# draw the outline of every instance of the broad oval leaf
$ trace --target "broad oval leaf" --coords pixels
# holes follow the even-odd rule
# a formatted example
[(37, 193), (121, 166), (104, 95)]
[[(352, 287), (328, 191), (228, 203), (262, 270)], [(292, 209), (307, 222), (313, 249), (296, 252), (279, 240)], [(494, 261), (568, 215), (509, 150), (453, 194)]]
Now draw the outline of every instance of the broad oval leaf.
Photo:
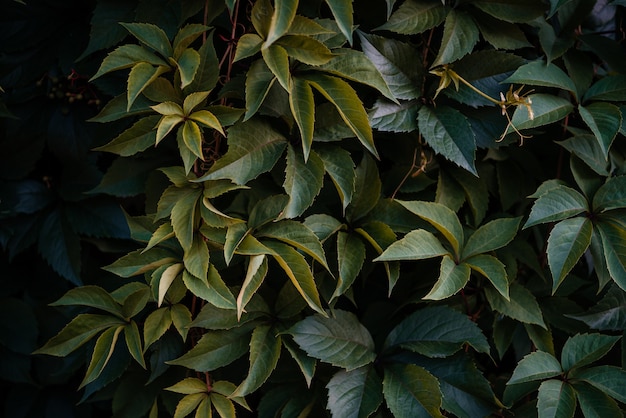
[(509, 299), (509, 284), (505, 265), (495, 257), (487, 254), (479, 254), (465, 259), (464, 263), (468, 265), (471, 269), (479, 273), (489, 280), (497, 291), (508, 301)]
[(542, 382), (538, 390), (537, 405), (537, 409), (539, 412), (539, 418), (573, 418), (576, 408), (576, 395), (574, 389), (570, 383), (559, 380), (552, 379)]
[(521, 218), (520, 216), (515, 218), (502, 218), (491, 221), (483, 225), (470, 236), (465, 244), (462, 254), (463, 260), (477, 254), (486, 253), (503, 247), (513, 240), (517, 232)]
[(548, 353), (541, 351), (536, 351), (527, 355), (519, 361), (507, 385), (535, 381), (557, 376), (563, 373), (563, 371), (559, 362), (555, 357)]
[(331, 378), (326, 386), (328, 393), (328, 400), (327, 407), (331, 412), (333, 418), (366, 418), (376, 411), (383, 399), (382, 390), (382, 381), (373, 368), (368, 366), (364, 366), (350, 371), (343, 370), (338, 372)]
[(501, 82), (504, 84), (524, 84), (551, 87), (568, 90), (576, 95), (576, 87), (573, 81), (566, 73), (553, 63), (546, 63), (543, 61), (539, 60), (521, 66), (510, 76)]
[(476, 175), (477, 175), (475, 164), (476, 143), (474, 133), (466, 117), (457, 110), (447, 106), (443, 105), (435, 108), (424, 106), (420, 108), (418, 115), (418, 121), (419, 129), (427, 143), (432, 147), (434, 151), (452, 162)]
[(428, 294), (422, 298), (426, 299), (435, 300), (441, 300), (449, 297), (455, 294), (463, 288), (469, 280), (470, 276), (470, 266), (464, 262), (457, 264), (449, 254), (446, 254), (442, 259), (440, 269), (440, 274), (435, 284)]
[(446, 306), (437, 306), (424, 308), (413, 313), (400, 322), (390, 333), (384, 343), (384, 349), (389, 350), (396, 346), (430, 357), (445, 357), (453, 354), (461, 349), (467, 343), (480, 353), (489, 353), (490, 349), (489, 344), (479, 327), (465, 315)]
[(306, 318), (292, 326), (288, 332), (307, 354), (324, 362), (332, 364), (350, 371), (373, 362), (376, 356), (374, 349), (374, 342), (369, 332), (359, 321), (353, 313), (341, 310), (333, 310), (328, 317), (317, 314)]
[(385, 368), (383, 383), (383, 392), (385, 400), (394, 417), (401, 418), (438, 418), (443, 417), (440, 410), (442, 403), (442, 399), (439, 384), (436, 378), (423, 368), (412, 364), (389, 367)]

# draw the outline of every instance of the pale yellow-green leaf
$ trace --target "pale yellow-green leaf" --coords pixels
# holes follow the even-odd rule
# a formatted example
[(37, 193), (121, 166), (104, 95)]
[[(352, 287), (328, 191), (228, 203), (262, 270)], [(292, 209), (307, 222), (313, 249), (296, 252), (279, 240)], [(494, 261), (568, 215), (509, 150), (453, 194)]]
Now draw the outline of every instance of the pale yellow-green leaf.
[(207, 127), (212, 128), (224, 135), (223, 129), (218, 119), (214, 114), (207, 110), (200, 110), (190, 114), (188, 118), (203, 125)]
[(156, 143), (157, 144), (162, 140), (179, 124), (184, 121), (183, 117), (179, 115), (168, 115), (162, 117), (158, 124), (157, 130)]
[(185, 120), (183, 127), (183, 140), (188, 149), (192, 151), (194, 155), (201, 159), (203, 158), (202, 145), (203, 140), (202, 134), (198, 124), (191, 120)]
[(171, 285), (174, 280), (183, 269), (184, 265), (181, 263), (176, 263), (166, 268), (162, 275), (159, 282), (158, 295), (158, 306), (160, 307), (164, 300), (166, 294)]
[(179, 104), (169, 101), (167, 101), (151, 107), (154, 111), (160, 114), (166, 116), (170, 116), (177, 115), (182, 117), (184, 114), (183, 110)]

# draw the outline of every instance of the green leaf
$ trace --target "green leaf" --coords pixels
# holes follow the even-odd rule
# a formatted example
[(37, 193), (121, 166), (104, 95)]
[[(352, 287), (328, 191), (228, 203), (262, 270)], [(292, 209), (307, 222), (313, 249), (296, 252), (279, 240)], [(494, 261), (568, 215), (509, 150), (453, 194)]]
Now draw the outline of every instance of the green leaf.
[(203, 45), (198, 50), (200, 57), (199, 65), (193, 80), (186, 88), (189, 91), (195, 92), (200, 91), (211, 91), (216, 85), (219, 78), (219, 63), (213, 40), (213, 31), (212, 31)]
[(313, 203), (316, 197), (322, 188), (323, 184), (324, 170), (324, 163), (316, 153), (311, 153), (306, 161), (303, 154), (294, 147), (288, 145), (287, 154), (287, 164), (285, 172), (285, 180), (282, 187), (290, 198), (279, 219), (288, 219), (297, 217), (303, 214)]
[(140, 119), (129, 128), (105, 145), (95, 148), (94, 151), (102, 151), (114, 153), (124, 157), (133, 155), (137, 153), (145, 150), (156, 142), (156, 132), (154, 128), (157, 124), (160, 118), (157, 116), (149, 116)]
[(79, 314), (68, 323), (59, 333), (48, 340), (45, 345), (33, 352), (33, 354), (45, 354), (60, 357), (64, 357), (84, 344), (101, 331), (108, 328), (112, 328), (126, 324), (123, 320), (108, 315), (90, 314)]
[(416, 101), (403, 102), (399, 104), (393, 103), (382, 99), (378, 99), (369, 111), (370, 122), (373, 128), (383, 132), (410, 132), (418, 129), (417, 121), (419, 106)]
[(169, 67), (168, 63), (140, 45), (128, 44), (117, 48), (105, 57), (97, 72), (90, 80), (91, 81), (101, 76), (110, 72), (132, 67), (136, 64), (142, 62), (157, 66)]
[(518, 25), (500, 20), (486, 14), (482, 14), (476, 19), (476, 23), (483, 37), (486, 41), (497, 49), (504, 50), (513, 50), (532, 46), (527, 39), (525, 34)]
[(181, 303), (177, 303), (170, 307), (171, 311), (171, 315), (172, 321), (176, 329), (181, 336), (184, 342), (185, 341), (189, 330), (189, 326), (192, 321), (191, 313), (187, 307)]
[[(538, 127), (556, 122), (562, 119), (566, 116), (573, 110), (573, 106), (569, 100), (560, 97), (537, 93), (527, 96), (527, 100), (531, 101), (531, 107), (534, 115), (531, 119), (526, 106), (517, 106), (512, 118), (511, 119), (512, 124), (516, 129), (520, 130)], [(508, 127), (507, 134), (513, 132), (513, 127)]]
[(604, 365), (600, 366), (585, 368), (570, 373), (570, 378), (583, 381), (598, 389), (611, 397), (622, 403), (626, 403), (626, 387), (624, 383), (626, 380), (626, 371), (616, 366)]
[(209, 266), (209, 251), (205, 242), (201, 235), (195, 234), (193, 237), (192, 243), (188, 250), (184, 254), (183, 260), (185, 268), (190, 274), (200, 278), (206, 277)]
[(420, 1), (416, 0), (406, 0), (400, 6), (387, 20), (384, 24), (377, 28), (377, 30), (387, 30), (401, 34), (409, 35), (422, 33), (441, 24), (445, 19), (449, 9), (444, 6), (441, 1), (435, 0)]
[(205, 32), (211, 28), (204, 25), (198, 24), (188, 24), (184, 26), (177, 32), (173, 42), (174, 54), (174, 58), (179, 57), (183, 52), (186, 49), (197, 39)]
[(315, 66), (321, 65), (326, 63), (334, 56), (330, 50), (323, 43), (308, 36), (294, 35), (286, 35), (276, 42), (276, 45), (279, 45), (284, 48), (289, 56), (303, 63)]
[(283, 339), (282, 342), (285, 347), (289, 352), (292, 357), (296, 362), (306, 381), (308, 387), (310, 388), (313, 376), (316, 368), (317, 360), (311, 357), (310, 357), (293, 342), (288, 339)]
[(383, 383), (383, 392), (385, 400), (394, 417), (401, 418), (420, 418), (443, 417), (440, 411), (442, 404), (442, 400), (438, 380), (427, 371), (421, 367), (411, 364), (401, 366), (389, 367), (385, 368)]
[(319, 240), (313, 231), (300, 222), (289, 220), (280, 221), (268, 224), (259, 229), (255, 235), (256, 238), (266, 237), (275, 239), (291, 245), (309, 255), (327, 269), (328, 267), (323, 247)]
[(246, 378), (229, 397), (233, 397), (244, 396), (257, 390), (270, 376), (276, 367), (280, 356), (281, 346), (281, 336), (277, 334), (276, 329), (269, 325), (262, 325), (254, 329), (250, 343), (250, 367)]
[(537, 408), (540, 418), (573, 418), (576, 408), (576, 396), (572, 385), (566, 382), (559, 380), (550, 379), (541, 383), (538, 392), (538, 397)]
[(491, 15), (501, 20), (513, 23), (524, 23), (529, 22), (542, 15), (545, 10), (545, 6), (543, 2), (539, 0), (531, 0), (522, 2), (515, 0), (479, 0), (472, 3), (474, 6)]
[(112, 355), (120, 333), (126, 328), (122, 325), (118, 325), (117, 327), (111, 327), (102, 333), (97, 339), (92, 356), (83, 381), (79, 384), (79, 389), (98, 378), (109, 361)]
[(196, 393), (187, 395), (182, 398), (178, 403), (174, 412), (174, 418), (184, 418), (199, 407), (199, 405), (208, 399), (209, 395), (205, 392), (206, 393)]
[(607, 292), (600, 301), (595, 304), (585, 313), (566, 315), (583, 322), (592, 329), (616, 331), (622, 331), (626, 329), (626, 294), (619, 288), (615, 286), (609, 288)]
[(238, 61), (252, 56), (261, 51), (263, 43), (263, 38), (256, 34), (252, 33), (246, 33), (239, 38), (237, 42), (237, 46), (233, 63)]
[(170, 251), (159, 248), (153, 248), (145, 252), (141, 250), (136, 250), (120, 258), (110, 265), (103, 267), (103, 269), (119, 276), (127, 278), (149, 272), (160, 266), (177, 261), (177, 258)]
[(479, 254), (471, 257), (465, 258), (464, 263), (468, 265), (473, 270), (479, 273), (489, 280), (497, 291), (508, 301), (509, 299), (509, 284), (505, 265), (495, 257), (485, 254)]
[(160, 339), (170, 327), (172, 323), (171, 312), (170, 307), (162, 307), (151, 312), (145, 320), (143, 333), (144, 339), (144, 351), (146, 351), (152, 344)]
[(510, 76), (501, 82), (503, 84), (524, 84), (549, 87), (572, 91), (576, 95), (576, 87), (573, 81), (566, 73), (553, 63), (547, 63), (541, 60), (537, 60), (521, 66)]
[(310, 85), (304, 80), (298, 77), (293, 77), (289, 97), (290, 108), (300, 132), (302, 143), (303, 153), (305, 161), (308, 159), (313, 140), (315, 113), (315, 105), (313, 93)]
[(472, 213), (474, 228), (481, 224), (487, 212), (489, 204), (489, 191), (486, 183), (483, 179), (476, 176), (469, 176), (465, 171), (453, 166), (454, 167), (449, 167), (448, 172), (461, 187), (465, 194), (465, 198)]
[(78, 305), (87, 306), (103, 310), (119, 317), (123, 318), (121, 307), (109, 293), (99, 286), (90, 285), (83, 286), (71, 289), (64, 294), (60, 299), (50, 304), (50, 306), (59, 306)]
[(470, 276), (470, 268), (468, 264), (464, 263), (457, 264), (449, 254), (445, 254), (441, 262), (440, 274), (436, 283), (427, 295), (422, 299), (441, 300), (453, 295), (463, 288), (469, 280)]
[(189, 251), (194, 241), (194, 232), (196, 227), (198, 203), (202, 193), (201, 189), (188, 188), (185, 193), (179, 194), (179, 199), (172, 208), (171, 215), (171, 221), (176, 237), (185, 251)]
[(250, 258), (245, 279), (237, 298), (236, 302), (237, 304), (237, 316), (238, 320), (241, 319), (242, 314), (245, 312), (245, 308), (261, 285), (267, 274), (268, 270), (268, 264), (266, 255), (255, 255)]
[(203, 137), (200, 129), (197, 123), (192, 120), (187, 120), (183, 123), (182, 132), (182, 136), (185, 146), (197, 157), (201, 159), (203, 158), (203, 152), (202, 148), (203, 142)]
[(435, 67), (453, 62), (470, 53), (479, 39), (479, 32), (478, 28), (469, 14), (453, 9), (448, 13), (444, 24), (444, 28), (441, 46), (432, 66)]
[(302, 255), (292, 247), (278, 242), (268, 241), (264, 244), (273, 251), (272, 255), (290, 279), (293, 285), (311, 308), (323, 315), (326, 315), (321, 305), (318, 291), (311, 271), (309, 266)]
[(376, 411), (382, 402), (383, 398), (382, 393), (382, 382), (380, 378), (372, 367), (365, 366), (349, 371), (342, 370), (333, 375), (326, 386), (328, 393), (327, 409), (331, 411), (333, 418), (367, 418)]
[(609, 177), (605, 183), (598, 189), (593, 198), (593, 204), (592, 204), (594, 212), (604, 212), (604, 211), (626, 207), (626, 176), (617, 176), (613, 177)]
[(375, 148), (372, 132), (367, 115), (360, 99), (352, 87), (346, 82), (336, 77), (320, 74), (306, 74), (306, 78), (312, 87), (318, 91), (335, 106), (341, 117), (346, 124), (352, 131), (366, 149), (370, 151), (376, 158), (380, 158)]
[(597, 227), (600, 233), (603, 248), (607, 267), (613, 280), (622, 290), (626, 290), (626, 237), (623, 229), (609, 224), (599, 223)]
[(457, 110), (447, 106), (439, 106), (435, 108), (424, 106), (420, 108), (418, 115), (418, 123), (420, 131), (429, 145), (436, 153), (440, 154), (445, 158), (476, 175), (475, 159), (476, 145), (474, 133), (466, 117)]
[(250, 229), (256, 229), (266, 224), (277, 220), (288, 201), (288, 197), (285, 195), (279, 195), (277, 194), (260, 200), (252, 209), (249, 216), (248, 224)]
[(182, 366), (200, 372), (212, 371), (229, 364), (248, 352), (249, 348), (249, 337), (252, 327), (248, 324), (225, 331), (220, 330), (216, 331), (207, 331), (193, 348), (177, 359), (165, 362), (168, 364)]
[(433, 306), (416, 311), (401, 321), (389, 334), (384, 344), (384, 350), (388, 350), (396, 346), (430, 357), (444, 357), (449, 356), (462, 349), (464, 344), (468, 344), (480, 353), (489, 353), (490, 347), (480, 328), (465, 315), (446, 306)]
[(197, 378), (189, 377), (180, 381), (175, 384), (163, 389), (173, 392), (181, 394), (186, 394), (207, 393), (207, 383)]
[(464, 235), (462, 226), (458, 218), (454, 212), (444, 205), (432, 202), (420, 201), (401, 201), (397, 201), (408, 210), (425, 220), (438, 230), (446, 239), (451, 245), (456, 255), (461, 253), (460, 249), (464, 242)]
[(620, 417), (623, 417), (623, 412), (615, 401), (604, 393), (586, 384), (581, 384), (573, 383), (581, 410), (586, 418)]
[(201, 60), (200, 54), (196, 50), (189, 48), (184, 50), (176, 62), (178, 70), (180, 75), (181, 83), (180, 88), (184, 88), (192, 83), (197, 73), (200, 66)]
[(200, 278), (193, 276), (187, 272), (183, 272), (183, 281), (188, 289), (195, 295), (205, 300), (218, 307), (225, 309), (235, 309), (236, 302), (232, 294), (221, 278), (217, 269), (212, 265), (210, 265), (207, 274)]
[(592, 103), (586, 106), (579, 105), (578, 109), (581, 117), (596, 137), (606, 160), (608, 160), (608, 156), (609, 150), (622, 124), (622, 115), (620, 110), (616, 105), (600, 102), (598, 103)]
[[(344, 48), (333, 49), (333, 58), (326, 63), (317, 67), (317, 69), (357, 82), (370, 86), (376, 89), (390, 100), (396, 101), (394, 94), (391, 91), (383, 75), (379, 72), (380, 68), (376, 64), (365, 51), (364, 45), (362, 44), (363, 52), (352, 49)], [(359, 33), (359, 37), (363, 38), (363, 34)]]
[(524, 323), (538, 325), (546, 329), (546, 327), (541, 310), (534, 295), (527, 289), (518, 283), (513, 281), (509, 288), (509, 301), (498, 292), (490, 288), (484, 289), (488, 302), (492, 309), (504, 315)]
[(52, 268), (56, 272), (66, 279), (76, 285), (82, 284), (80, 276), (81, 264), (81, 254), (80, 241), (79, 237), (70, 224), (67, 215), (58, 210), (50, 210), (43, 223), (39, 232), (37, 247), (40, 254)]
[(237, 184), (242, 185), (255, 178), (260, 174), (271, 169), (283, 152), (286, 145), (286, 138), (266, 123), (254, 120), (236, 124), (228, 129), (228, 152), (214, 163), (209, 172), (197, 180), (199, 182), (207, 180), (229, 179)]
[(297, 12), (298, 1), (284, 0), (275, 0), (274, 5), (275, 6), (270, 25), (267, 33), (265, 36), (265, 45), (268, 46), (270, 45), (285, 34), (291, 25)]
[(344, 211), (351, 202), (354, 193), (356, 177), (356, 173), (354, 169), (354, 163), (349, 152), (340, 147), (333, 146), (323, 147), (316, 147), (315, 153), (321, 158), (324, 165), (324, 169), (328, 173), (336, 188), (342, 203)]
[(171, 45), (166, 34), (162, 29), (155, 25), (147, 23), (119, 23), (142, 43), (152, 49), (160, 53), (165, 58), (170, 57), (173, 53)]
[(368, 154), (364, 154), (360, 162), (355, 171), (355, 184), (353, 197), (350, 203), (346, 208), (346, 218), (349, 222), (353, 222), (365, 216), (375, 207), (379, 200), (381, 195), (382, 183), (379, 174), (377, 166), (373, 159)]
[(135, 321), (129, 321), (131, 322), (124, 327), (124, 332), (126, 344), (130, 353), (135, 360), (145, 369), (146, 369), (145, 361), (143, 357), (143, 353), (141, 339), (137, 324)]
[(213, 406), (218, 413), (221, 418), (236, 418), (235, 408), (233, 403), (230, 399), (223, 395), (212, 392), (210, 396), (211, 402)]
[(622, 102), (626, 94), (626, 75), (610, 75), (602, 78), (592, 85), (586, 92), (583, 99), (586, 102), (593, 100), (598, 101), (602, 100), (607, 101), (613, 101)]
[(361, 239), (355, 234), (339, 231), (337, 234), (337, 255), (338, 271), (337, 284), (332, 299), (334, 299), (342, 295), (352, 286), (363, 266), (366, 255), (365, 247)]
[(276, 45), (272, 45), (268, 46), (266, 44), (262, 49), (262, 56), (267, 66), (271, 71), (284, 89), (288, 91), (290, 90), (291, 80), (289, 58), (286, 50), (282, 46)]
[(561, 375), (563, 371), (559, 362), (555, 357), (548, 353), (540, 351), (536, 351), (527, 355), (519, 361), (507, 385), (528, 382), (537, 380), (541, 380)]
[(449, 253), (441, 244), (437, 238), (430, 232), (423, 230), (415, 230), (406, 234), (404, 237), (390, 245), (381, 255), (372, 261), (390, 261), (417, 260), (431, 258), (445, 255)]
[(606, 355), (620, 338), (619, 336), (612, 336), (595, 333), (591, 334), (577, 334), (568, 338), (563, 347), (561, 358), (561, 362), (563, 366), (564, 371), (569, 371), (575, 368), (580, 368), (590, 364)]
[(607, 161), (603, 151), (595, 136), (591, 134), (579, 134), (565, 140), (556, 142), (570, 152), (578, 157), (588, 166), (598, 174), (604, 176), (608, 176)]
[(163, 73), (169, 70), (169, 67), (160, 66), (154, 67), (150, 64), (140, 62), (133, 66), (129, 74), (128, 80), (127, 103), (127, 111), (129, 111), (137, 97), (153, 82)]
[(556, 185), (556, 186), (542, 193), (534, 203), (528, 219), (524, 225), (523, 229), (542, 223), (554, 222), (573, 217), (589, 210), (587, 201), (583, 195), (577, 191), (569, 187), (562, 185)]
[(333, 310), (330, 316), (323, 316), (319, 314), (309, 316), (295, 324), (287, 332), (292, 335), (297, 344), (310, 356), (350, 371), (373, 362), (376, 356), (374, 349), (374, 342), (368, 330), (362, 325), (354, 314), (343, 310)]
[(325, 0), (329, 7), (338, 26), (342, 33), (348, 41), (351, 46), (353, 42), (352, 36), (353, 24), (353, 13), (352, 0)]
[(258, 110), (267, 96), (272, 86), (276, 80), (274, 74), (267, 65), (264, 60), (260, 59), (251, 64), (246, 76), (246, 86), (245, 95), (246, 103), (246, 112), (243, 120), (246, 121), (252, 117)]
[(179, 115), (168, 115), (162, 117), (158, 123), (156, 135), (156, 140), (155, 142), (156, 146), (160, 142), (178, 125), (184, 121), (183, 117)]
[(553, 294), (590, 245), (593, 226), (589, 219), (581, 217), (571, 218), (560, 222), (555, 225), (550, 234), (547, 248), (548, 262), (553, 278)]
[(522, 217), (515, 218), (502, 218), (491, 221), (477, 229), (468, 239), (463, 249), (462, 258), (466, 259), (475, 255), (489, 252), (503, 247), (512, 241), (516, 234)]

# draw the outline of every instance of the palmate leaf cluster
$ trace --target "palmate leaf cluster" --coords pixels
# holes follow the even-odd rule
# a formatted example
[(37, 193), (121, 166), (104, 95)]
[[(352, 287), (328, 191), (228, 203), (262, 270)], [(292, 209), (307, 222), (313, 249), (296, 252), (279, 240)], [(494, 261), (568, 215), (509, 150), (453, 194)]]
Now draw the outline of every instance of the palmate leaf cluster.
[[(452, 2), (436, 0), (278, 0), (134, 1), (122, 3), (98, 0), (80, 7), (90, 23), (75, 30), (82, 43), (71, 48), (55, 37), (23, 41), (28, 25), (17, 23), (5, 31), (12, 47), (3, 60), (16, 63), (19, 71), (2, 71), (1, 147), (14, 157), (1, 169), (0, 240), (8, 285), (3, 291), (2, 372), (7, 416), (40, 416), (62, 404), (73, 416), (158, 417), (331, 417), (335, 418), (536, 416), (543, 417), (621, 417), (626, 403), (625, 341), (626, 319), (626, 51), (622, 40), (624, 5), (622, 1), (490, 0)], [(36, 2), (16, 3), (8, 10), (36, 26), (42, 11), (62, 16), (66, 9)], [(49, 42), (66, 52), (59, 57), (46, 51)], [(62, 396), (45, 388), (63, 385)]]

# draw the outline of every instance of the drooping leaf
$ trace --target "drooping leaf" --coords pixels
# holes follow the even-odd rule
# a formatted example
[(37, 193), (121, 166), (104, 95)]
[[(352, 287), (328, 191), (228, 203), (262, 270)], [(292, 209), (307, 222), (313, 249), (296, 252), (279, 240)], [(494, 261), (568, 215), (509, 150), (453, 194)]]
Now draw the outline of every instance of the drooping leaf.
[(144, 342), (144, 351), (148, 349), (151, 345), (161, 338), (170, 327), (172, 323), (171, 310), (169, 307), (160, 307), (149, 314), (145, 320), (143, 332)]
[(449, 356), (460, 350), (464, 344), (470, 344), (477, 352), (489, 353), (489, 344), (479, 327), (466, 316), (446, 306), (438, 306), (436, 307), (428, 307), (417, 311), (407, 317), (396, 326), (389, 334), (384, 345), (384, 349), (389, 349), (395, 346), (399, 346), (414, 352), (433, 358)]
[(267, 240), (266, 245), (273, 251), (272, 256), (278, 263), (285, 272), (293, 285), (311, 308), (320, 314), (325, 315), (324, 309), (322, 308), (318, 290), (309, 266), (303, 256), (292, 247), (286, 244)]
[(440, 154), (445, 158), (476, 175), (475, 159), (476, 145), (474, 133), (466, 117), (462, 115), (459, 111), (447, 106), (439, 106), (435, 108), (424, 106), (419, 109), (418, 118), (419, 131), (423, 134), (424, 138), (436, 153)]
[(282, 241), (295, 247), (312, 257), (323, 266), (328, 269), (327, 263), (323, 247), (315, 234), (310, 229), (300, 222), (289, 220), (283, 220), (281, 221), (268, 224), (258, 230), (255, 235), (257, 238), (266, 237)]
[(561, 361), (564, 371), (568, 371), (574, 368), (579, 368), (590, 364), (606, 355), (621, 337), (617, 336), (613, 336), (594, 333), (592, 334), (577, 334), (569, 338), (564, 344), (561, 357)]
[(550, 379), (541, 383), (538, 393), (537, 409), (539, 412), (539, 418), (573, 418), (576, 408), (576, 397), (575, 392), (571, 384), (560, 380)]
[(349, 152), (340, 147), (329, 146), (327, 147), (317, 147), (314, 152), (320, 157), (323, 162), (325, 171), (329, 174), (339, 194), (344, 211), (351, 201), (354, 193), (356, 177), (356, 173), (354, 169), (354, 163)]
[(328, 393), (328, 398), (327, 407), (331, 412), (333, 418), (366, 418), (376, 411), (383, 399), (382, 390), (382, 381), (373, 368), (364, 366), (350, 371), (339, 371), (331, 378), (326, 386)]
[(434, 0), (423, 1), (413, 0), (406, 0), (400, 6), (387, 20), (384, 24), (377, 28), (379, 30), (387, 30), (398, 33), (407, 35), (418, 34), (437, 26), (445, 20), (448, 10), (440, 1)]
[(404, 237), (390, 245), (380, 256), (374, 259), (374, 261), (388, 261), (417, 260), (431, 258), (448, 254), (449, 252), (443, 247), (438, 239), (431, 233), (422, 229), (409, 232)]
[(440, 411), (442, 404), (441, 393), (437, 379), (421, 367), (411, 364), (401, 366), (389, 367), (385, 368), (383, 383), (383, 390), (384, 398), (389, 408), (395, 417), (400, 418), (420, 418), (443, 417)]
[(267, 66), (271, 71), (284, 89), (288, 91), (290, 90), (291, 81), (289, 58), (287, 51), (282, 46), (276, 45), (271, 45), (262, 47), (262, 56)]
[(524, 323), (535, 324), (540, 326), (546, 328), (542, 312), (536, 299), (532, 293), (523, 286), (516, 282), (512, 282), (509, 288), (509, 301), (497, 291), (488, 287), (484, 289), (489, 303), (492, 309), (504, 315)]
[(252, 63), (246, 75), (246, 112), (244, 118), (244, 122), (249, 119), (258, 111), (269, 92), (276, 79), (273, 73), (267, 65), (264, 60), (260, 59)]
[(250, 345), (250, 365), (247, 377), (237, 388), (233, 393), (229, 394), (230, 397), (241, 397), (256, 391), (269, 377), (274, 370), (279, 360), (281, 345), (281, 335), (276, 336), (277, 332), (275, 328), (269, 325), (265, 325), (255, 328), (252, 334)]
[(117, 303), (109, 293), (101, 287), (94, 285), (87, 285), (71, 289), (67, 292), (59, 299), (51, 304), (49, 306), (59, 306), (78, 305), (87, 306), (102, 310), (117, 316), (123, 319), (121, 305)]
[(414, 131), (418, 128), (417, 121), (419, 106), (416, 101), (409, 101), (398, 104), (384, 100), (379, 99), (369, 111), (369, 117), (372, 128), (385, 132), (409, 132)]
[(519, 361), (507, 385), (527, 382), (544, 379), (560, 375), (563, 371), (559, 362), (555, 357), (548, 353), (540, 351), (536, 351), (527, 355)]
[(116, 327), (111, 327), (103, 332), (96, 341), (90, 362), (83, 380), (79, 386), (81, 388), (93, 381), (100, 375), (112, 356), (114, 350), (120, 334), (124, 329), (124, 325), (119, 325)]
[(236, 124), (228, 129), (228, 152), (214, 163), (209, 172), (197, 180), (199, 182), (207, 180), (229, 179), (239, 185), (243, 185), (260, 174), (271, 169), (283, 152), (286, 145), (286, 141), (283, 135), (278, 132), (266, 123), (254, 120)]
[(157, 66), (169, 67), (168, 63), (156, 55), (140, 45), (128, 44), (119, 47), (107, 55), (94, 76), (89, 80), (93, 80), (113, 71), (129, 68), (138, 63), (142, 62)]
[(538, 0), (533, 0), (521, 2), (514, 0), (480, 0), (472, 3), (477, 7), (487, 13), (501, 20), (513, 23), (522, 23), (529, 22), (543, 14), (545, 10), (545, 4)]
[(355, 184), (353, 197), (350, 203), (346, 208), (346, 217), (348, 221), (353, 222), (367, 215), (377, 204), (381, 196), (382, 183), (380, 177), (377, 166), (372, 158), (367, 154), (365, 154), (356, 168), (355, 173)]
[(473, 270), (479, 273), (489, 280), (497, 291), (507, 300), (509, 300), (509, 284), (505, 265), (495, 257), (487, 254), (478, 254), (464, 259), (464, 263), (468, 265)]
[(333, 310), (330, 315), (326, 317), (318, 314), (307, 317), (290, 328), (288, 332), (292, 335), (298, 345), (311, 356), (324, 362), (332, 364), (350, 371), (369, 364), (375, 359), (374, 342), (368, 330), (362, 325), (354, 314), (343, 310)]
[(164, 301), (167, 294), (174, 281), (179, 275), (182, 270), (183, 272), (184, 266), (182, 263), (175, 263), (168, 266), (162, 271), (158, 283), (158, 299), (157, 297), (158, 306), (160, 307)]
[(237, 318), (241, 319), (242, 314), (245, 312), (245, 308), (261, 285), (268, 271), (267, 255), (255, 255), (250, 258), (245, 279), (237, 298)]
[(604, 211), (626, 207), (626, 176), (615, 176), (613, 177), (609, 177), (605, 183), (598, 189), (593, 198), (593, 202), (592, 206), (594, 211)]
[(127, 110), (130, 110), (135, 100), (143, 91), (163, 73), (169, 70), (169, 67), (160, 66), (154, 67), (150, 63), (141, 62), (133, 66), (129, 74), (127, 88)]
[(172, 208), (171, 215), (171, 221), (174, 232), (183, 249), (187, 251), (191, 248), (194, 238), (194, 232), (196, 228), (197, 217), (196, 212), (202, 191), (198, 188), (187, 188), (185, 193), (179, 194), (179, 199)]
[(568, 315), (570, 317), (583, 322), (593, 329), (612, 331), (621, 331), (626, 329), (626, 294), (620, 288), (613, 286), (607, 292), (599, 302), (591, 307), (587, 312), (583, 313)]
[(547, 248), (548, 262), (553, 278), (553, 294), (590, 245), (592, 232), (592, 223), (589, 219), (581, 217), (564, 220), (555, 225), (550, 234)]
[(624, 229), (610, 224), (598, 223), (597, 228), (600, 233), (601, 240), (607, 267), (612, 279), (622, 290), (626, 290), (626, 240), (624, 236)]
[(600, 102), (596, 103), (592, 103), (586, 106), (579, 105), (578, 109), (581, 117), (594, 134), (603, 152), (605, 159), (608, 159), (608, 152), (622, 124), (622, 115), (620, 109), (616, 106), (609, 103)]
[(423, 299), (442, 300), (455, 294), (465, 286), (469, 280), (470, 276), (470, 268), (468, 264), (464, 263), (457, 264), (449, 254), (445, 254), (441, 261), (440, 274), (435, 284), (428, 294)]
[(154, 128), (157, 124), (160, 118), (157, 116), (148, 116), (140, 119), (129, 128), (116, 137), (108, 143), (100, 147), (94, 148), (94, 150), (114, 153), (124, 157), (133, 155), (146, 149), (155, 144), (156, 140), (156, 132)]
[(119, 23), (142, 43), (150, 48), (160, 53), (166, 59), (172, 55), (172, 47), (166, 34), (162, 29), (155, 25), (146, 23)]
[(304, 80), (299, 77), (294, 77), (290, 87), (289, 102), (291, 111), (300, 131), (302, 142), (303, 153), (305, 162), (308, 158), (313, 140), (315, 113), (315, 105), (313, 93), (311, 86)]
[(457, 60), (470, 53), (480, 37), (478, 28), (469, 14), (452, 9), (446, 16), (441, 46), (437, 56), (433, 62), (432, 67), (450, 63)]
[(285, 172), (285, 180), (283, 184), (284, 189), (289, 198), (289, 200), (280, 217), (282, 219), (288, 219), (297, 217), (303, 214), (313, 203), (323, 186), (324, 164), (316, 153), (311, 153), (306, 161), (302, 153), (294, 147), (289, 146), (287, 152), (287, 166)]
[(602, 78), (595, 83), (588, 89), (583, 97), (584, 101), (592, 101), (590, 100), (599, 101), (603, 100), (606, 101), (623, 101), (623, 98), (626, 93), (626, 75), (610, 75)]
[(342, 295), (351, 287), (362, 268), (366, 255), (365, 247), (361, 239), (354, 234), (340, 231), (337, 234), (337, 255), (338, 271), (337, 284), (333, 295), (333, 299)]
[(579, 158), (588, 166), (597, 173), (603, 176), (607, 176), (608, 174), (607, 166), (608, 164), (602, 149), (594, 135), (590, 134), (580, 134), (567, 139), (567, 140), (556, 142), (560, 145)]
[(607, 395), (605, 393), (586, 384), (580, 384), (574, 383), (573, 385), (576, 392), (577, 399), (584, 416), (589, 417), (597, 418), (613, 416), (618, 417), (623, 417), (623, 413), (615, 400)]
[(350, 45), (352, 45), (353, 15), (353, 9), (352, 4), (353, 0), (325, 0), (329, 7), (338, 26), (342, 33), (348, 41)]

